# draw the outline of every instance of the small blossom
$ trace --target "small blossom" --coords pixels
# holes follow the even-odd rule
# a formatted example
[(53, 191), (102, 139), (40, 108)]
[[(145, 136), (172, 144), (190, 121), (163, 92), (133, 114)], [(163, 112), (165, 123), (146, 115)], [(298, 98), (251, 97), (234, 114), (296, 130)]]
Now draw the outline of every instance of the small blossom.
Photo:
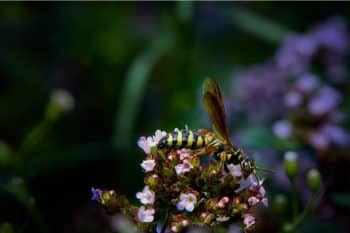
[(255, 220), (254, 216), (253, 216), (250, 214), (245, 214), (244, 217), (243, 223), (245, 224), (246, 228), (249, 228), (255, 224)]
[(242, 175), (242, 173), (240, 165), (238, 165), (229, 164), (227, 165), (227, 169), (228, 169), (230, 174), (235, 177), (241, 177)]
[(142, 149), (143, 149), (146, 154), (148, 154), (151, 152), (151, 148), (156, 146), (162, 137), (163, 138), (166, 134), (166, 132), (159, 130), (158, 129), (153, 137), (140, 137), (140, 139), (138, 141), (138, 146)]
[(147, 204), (153, 204), (155, 199), (155, 193), (151, 190), (150, 190), (148, 186), (145, 186), (142, 192), (138, 192), (136, 195), (136, 196), (140, 201), (141, 203), (146, 205)]
[(284, 98), (284, 103), (285, 103), (287, 107), (294, 108), (299, 107), (301, 105), (302, 101), (302, 96), (299, 92), (295, 91), (291, 91), (287, 93)]
[(62, 89), (56, 89), (58, 90), (54, 90), (51, 94), (51, 102), (65, 111), (69, 111), (73, 109), (75, 104), (73, 96), (67, 91)]
[(285, 139), (290, 137), (291, 136), (293, 131), (293, 127), (291, 123), (289, 121), (281, 120), (282, 121), (278, 121), (274, 124), (272, 129), (274, 133), (277, 137)]
[(141, 206), (138, 211), (137, 215), (137, 219), (139, 222), (150, 223), (148, 222), (153, 222), (154, 218), (155, 210), (153, 208), (149, 208), (147, 209), (143, 206)]
[(316, 89), (316, 88), (318, 85), (318, 79), (315, 75), (311, 74), (305, 74), (300, 77), (299, 78), (296, 83), (296, 86), (298, 90), (305, 93), (309, 93)]
[(340, 101), (340, 95), (337, 91), (330, 87), (326, 86), (320, 89), (316, 95), (312, 98), (308, 104), (308, 109), (310, 113), (316, 116), (321, 116), (332, 111), (339, 103)]
[(177, 175), (179, 175), (190, 171), (193, 167), (193, 166), (188, 160), (184, 160), (182, 163), (175, 166), (175, 170)]
[(103, 191), (102, 190), (98, 188), (96, 189), (92, 187), (91, 189), (92, 193), (92, 198), (90, 199), (98, 202), (101, 202), (102, 195)]
[(216, 221), (221, 222), (225, 222), (229, 220), (231, 218), (228, 216), (220, 216), (216, 218)]
[(248, 198), (248, 203), (250, 206), (254, 206), (260, 202), (259, 199), (254, 196)]
[(186, 149), (181, 149), (183, 150), (178, 150), (177, 153), (179, 154), (180, 158), (180, 160), (182, 160), (186, 159), (190, 157), (190, 150)]
[(263, 198), (261, 201), (265, 207), (268, 207), (268, 199), (267, 198)]
[(323, 149), (328, 147), (330, 143), (329, 137), (322, 132), (320, 131), (316, 131), (312, 133), (311, 133), (308, 138), (309, 143), (314, 147), (319, 149)]
[(167, 133), (165, 131), (157, 130), (156, 130), (155, 134), (152, 139), (153, 139), (152, 147), (158, 144), (161, 139), (165, 136), (166, 136)]
[(153, 170), (155, 166), (156, 165), (155, 160), (145, 160), (141, 163), (141, 167), (146, 171), (144, 172), (148, 172), (153, 171)]
[(192, 212), (197, 201), (197, 199), (195, 195), (191, 193), (187, 194), (180, 194), (180, 201), (176, 204), (178, 210), (184, 210), (184, 209), (189, 212)]
[(150, 148), (152, 138), (150, 137), (140, 137), (140, 139), (138, 141), (138, 146), (142, 149), (143, 149), (146, 154), (149, 154), (151, 150), (151, 146)]

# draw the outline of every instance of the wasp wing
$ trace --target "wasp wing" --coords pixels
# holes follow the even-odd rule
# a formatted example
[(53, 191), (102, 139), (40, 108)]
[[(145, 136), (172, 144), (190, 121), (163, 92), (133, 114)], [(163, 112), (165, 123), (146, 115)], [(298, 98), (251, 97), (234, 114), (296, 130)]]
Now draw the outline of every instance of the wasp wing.
[(203, 100), (204, 106), (210, 117), (213, 125), (213, 129), (219, 138), (225, 142), (226, 144), (231, 146), (231, 142), (229, 132), (227, 125), (224, 104), (222, 95), (218, 85), (212, 78), (208, 77), (204, 83), (203, 96)]

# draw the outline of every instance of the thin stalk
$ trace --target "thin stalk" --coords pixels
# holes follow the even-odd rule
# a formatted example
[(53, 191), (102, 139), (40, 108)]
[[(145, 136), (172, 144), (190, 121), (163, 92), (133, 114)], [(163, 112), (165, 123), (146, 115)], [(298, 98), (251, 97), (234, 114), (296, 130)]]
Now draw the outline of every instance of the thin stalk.
[(292, 187), (292, 207), (293, 221), (295, 221), (298, 215), (298, 202), (297, 189), (296, 184), (294, 179), (293, 179), (291, 180), (290, 180)]
[(304, 209), (295, 220), (293, 224), (293, 229), (296, 229), (300, 223), (301, 223), (303, 219), (305, 219), (314, 208), (320, 201), (323, 195), (324, 191), (322, 188), (319, 192), (314, 193), (311, 199), (308, 203)]
[(169, 210), (167, 210), (166, 213), (166, 215), (164, 223), (161, 230), (161, 233), (165, 233), (165, 229), (166, 230), (169, 218)]

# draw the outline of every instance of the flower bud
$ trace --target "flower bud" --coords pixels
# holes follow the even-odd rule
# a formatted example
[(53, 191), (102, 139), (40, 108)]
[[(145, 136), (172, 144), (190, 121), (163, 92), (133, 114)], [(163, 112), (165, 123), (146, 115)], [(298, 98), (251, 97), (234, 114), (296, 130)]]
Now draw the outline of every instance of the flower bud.
[(285, 233), (292, 233), (293, 232), (293, 228), (294, 228), (292, 224), (290, 223), (286, 223), (284, 224), (283, 224), (282, 228), (282, 232)]
[(298, 171), (298, 166), (297, 155), (298, 157), (297, 153), (293, 152), (286, 152), (284, 158), (285, 158), (284, 169), (285, 167), (285, 172), (289, 179), (293, 180), (296, 176)]
[(281, 194), (277, 194), (274, 198), (273, 203), (273, 209), (278, 213), (283, 213), (287, 208), (287, 199), (285, 195)]
[(307, 174), (307, 181), (309, 185), (313, 192), (314, 192), (318, 191), (321, 185), (321, 179), (319, 171), (316, 169), (310, 169)]

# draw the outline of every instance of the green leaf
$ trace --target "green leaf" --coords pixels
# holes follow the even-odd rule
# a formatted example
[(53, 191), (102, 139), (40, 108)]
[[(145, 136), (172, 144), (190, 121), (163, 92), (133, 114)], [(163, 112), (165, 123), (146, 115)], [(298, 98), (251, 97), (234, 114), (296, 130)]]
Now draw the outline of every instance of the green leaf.
[(157, 38), (143, 51), (135, 59), (131, 65), (126, 75), (123, 87), (121, 88), (122, 92), (119, 97), (120, 102), (119, 103), (117, 114), (115, 118), (115, 127), (113, 139), (114, 147), (124, 149), (129, 147), (132, 133), (132, 129), (140, 103), (144, 94), (149, 76), (153, 68), (165, 54), (173, 46), (173, 39), (171, 35), (166, 33)]

